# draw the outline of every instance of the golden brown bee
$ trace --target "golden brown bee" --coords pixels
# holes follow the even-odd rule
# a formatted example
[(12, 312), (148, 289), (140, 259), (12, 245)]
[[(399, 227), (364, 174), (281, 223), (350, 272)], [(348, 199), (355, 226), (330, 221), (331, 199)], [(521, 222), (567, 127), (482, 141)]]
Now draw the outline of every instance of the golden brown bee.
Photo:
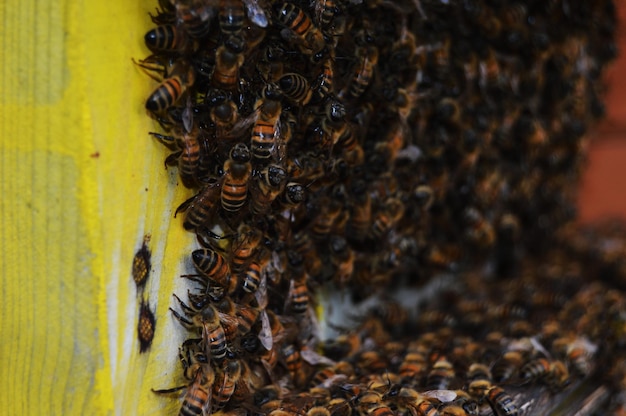
[(296, 316), (300, 317), (308, 311), (309, 301), (309, 292), (307, 286), (306, 276), (304, 273), (302, 263), (295, 265), (290, 260), (290, 268), (293, 275), (290, 281), (289, 289), (287, 295), (287, 305), (289, 308)]
[(257, 215), (262, 215), (267, 213), (270, 209), (273, 202), (284, 189), (287, 176), (285, 169), (277, 164), (270, 164), (261, 170), (255, 178), (254, 184), (250, 190), (251, 195), (250, 202), (250, 210)]
[(520, 370), (520, 377), (523, 382), (534, 382), (539, 380), (545, 377), (550, 371), (550, 361), (544, 358), (538, 358), (530, 361), (523, 365)]
[(234, 51), (226, 47), (226, 45), (221, 45), (216, 52), (216, 63), (214, 71), (212, 75), (212, 85), (218, 88), (229, 91), (237, 89), (239, 84), (239, 71), (244, 62), (244, 56), (242, 53)]
[(331, 416), (330, 411), (325, 407), (320, 406), (317, 406), (313, 407), (307, 411), (306, 416)]
[(198, 230), (209, 225), (218, 203), (221, 193), (220, 182), (212, 178), (200, 191), (198, 194), (184, 202), (176, 209), (176, 214), (183, 211), (185, 212), (185, 218), (183, 222), (183, 226), (186, 230), (191, 231)]
[(189, 36), (195, 39), (202, 38), (209, 34), (211, 27), (210, 22), (215, 13), (207, 2), (191, 2), (175, 1), (176, 13), (177, 19)]
[[(216, 251), (210, 248), (205, 248), (196, 250), (192, 252), (192, 261), (197, 270), (206, 278), (224, 288), (227, 294), (232, 294), (236, 288), (237, 284), (237, 280), (231, 277), (231, 273), (229, 265), (223, 257)], [(194, 279), (192, 275), (182, 275), (192, 280), (197, 281), (206, 287), (210, 284), (204, 280)]]
[(236, 384), (241, 376), (241, 364), (237, 359), (226, 363), (223, 368), (222, 371), (218, 372), (213, 385), (213, 407), (212, 405), (213, 413), (223, 408), (229, 401), (234, 392)]
[(355, 254), (344, 237), (335, 235), (330, 238), (329, 244), (331, 256), (331, 262), (335, 267), (334, 280), (340, 287), (344, 287), (351, 279), (354, 272)]
[(477, 400), (482, 400), (492, 386), (491, 382), (486, 379), (475, 379), (470, 382), (467, 388), (467, 390), (471, 397)]
[(179, 149), (166, 158), (165, 164), (168, 165), (178, 164), (179, 173), (184, 185), (189, 188), (193, 187), (198, 183), (198, 179), (200, 163), (201, 146), (199, 138), (199, 129), (195, 126), (191, 132), (184, 131), (177, 137), (163, 135), (152, 132), (149, 133), (168, 147), (172, 149), (177, 148)]
[(455, 374), (452, 364), (444, 357), (440, 357), (433, 365), (427, 376), (426, 383), (426, 390), (446, 390), (454, 380)]
[(284, 96), (284, 97), (293, 102), (302, 105), (306, 105), (311, 99), (312, 95), (312, 91), (306, 78), (300, 74), (294, 73), (286, 73), (279, 78), (277, 84)]
[(184, 303), (175, 295), (174, 296), (178, 301), (183, 311), (184, 316), (180, 314), (170, 307), (170, 310), (178, 321), (187, 329), (200, 332), (205, 346), (207, 355), (216, 360), (222, 360), (226, 356), (227, 348), (226, 335), (220, 321), (220, 314), (211, 304), (207, 304), (201, 311), (195, 311)]
[(321, 197), (319, 203), (319, 210), (317, 215), (313, 220), (310, 225), (311, 234), (314, 240), (319, 241), (326, 239), (332, 229), (334, 223), (341, 213), (342, 207), (339, 202), (334, 201), (326, 197)]
[(379, 56), (378, 49), (374, 46), (358, 47), (355, 54), (359, 62), (354, 69), (354, 74), (347, 88), (338, 93), (340, 98), (357, 99), (362, 95), (370, 84), (372, 82), (378, 61)]
[(524, 360), (524, 357), (522, 353), (518, 351), (508, 351), (499, 359), (495, 363), (493, 367), (493, 379), (497, 382), (505, 382), (511, 379), (522, 365)]
[(497, 416), (518, 416), (518, 409), (513, 400), (503, 389), (497, 386), (493, 386), (489, 391), (486, 397), (487, 401), (490, 405)]
[(564, 337), (553, 340), (553, 349), (560, 352), (568, 361), (572, 365), (574, 372), (584, 377), (590, 375), (592, 368), (592, 362), (593, 354), (597, 351), (597, 346), (593, 344), (588, 340), (584, 338), (578, 338)]
[(468, 415), (464, 409), (460, 406), (450, 404), (445, 406), (439, 412), (441, 416), (466, 416)]
[(299, 374), (302, 369), (302, 357), (299, 349), (296, 345), (292, 344), (288, 344), (283, 347), (282, 352), (284, 358), (284, 362), (291, 377), (294, 382), (300, 379)]
[(241, 281), (241, 287), (244, 292), (248, 294), (251, 294), (256, 292), (261, 282), (262, 277), (261, 275), (263, 267), (258, 261), (252, 260), (249, 264)]
[(232, 148), (230, 152), (229, 158), (224, 164), (224, 180), (221, 191), (221, 205), (224, 210), (230, 212), (235, 212), (240, 210), (247, 200), (248, 186), (249, 181), (252, 171), (252, 167), (250, 161), (250, 152), (247, 146), (242, 143), (237, 143)]
[(152, 113), (161, 113), (174, 105), (195, 81), (195, 72), (193, 67), (189, 66), (187, 62), (183, 61), (178, 61), (173, 67), (169, 76), (162, 81), (150, 95), (146, 101), (145, 108)]
[(219, 138), (225, 138), (229, 136), (239, 119), (239, 111), (235, 103), (230, 99), (227, 98), (210, 109), (210, 114), (211, 118), (215, 124), (216, 130), (216, 136)]
[(313, 23), (303, 10), (291, 3), (282, 3), (278, 9), (276, 16), (278, 22), (287, 28), (293, 36), (289, 36), (297, 45), (303, 53), (310, 56), (319, 53), (325, 46), (325, 42), (323, 34)]
[(136, 284), (138, 289), (144, 287), (148, 279), (151, 268), (151, 253), (147, 245), (150, 239), (150, 235), (148, 234), (144, 236), (141, 248), (136, 252), (133, 258), (132, 271), (132, 277)]
[(248, 264), (254, 254), (257, 247), (261, 241), (262, 236), (259, 230), (251, 227), (244, 223), (242, 223), (239, 228), (237, 233), (237, 237), (233, 243), (233, 248), (231, 253), (230, 262), (231, 271), (237, 275), (241, 274), (245, 271)]
[(219, 2), (218, 19), (219, 25), (222, 32), (225, 37), (239, 36), (243, 29), (245, 21), (244, 8), (244, 3), (240, 0), (220, 0)]
[(261, 314), (261, 309), (257, 307), (238, 305), (236, 313), (238, 324), (239, 335), (243, 335), (249, 333)]
[(312, 102), (320, 102), (325, 99), (335, 95), (334, 84), (334, 70), (332, 56), (322, 62), (322, 72), (316, 77), (311, 86), (312, 94)]
[(191, 43), (185, 32), (175, 25), (166, 24), (168, 25), (160, 25), (152, 29), (145, 34), (144, 39), (146, 45), (152, 52), (161, 52), (184, 51), (190, 47)]
[(370, 237), (377, 240), (382, 238), (392, 229), (393, 229), (398, 222), (402, 217), (404, 215), (405, 207), (402, 201), (397, 198), (389, 198), (385, 203), (384, 207), (374, 216), (370, 231)]
[(266, 163), (273, 154), (277, 154), (278, 150), (278, 139), (280, 135), (280, 129), (279, 124), (282, 111), (282, 106), (280, 102), (280, 94), (269, 85), (264, 89), (263, 96), (255, 104), (256, 120), (252, 131), (251, 144), (250, 148), (252, 153), (252, 157), (258, 162), (262, 163)]
[(147, 351), (151, 344), (155, 334), (156, 320), (154, 314), (150, 308), (149, 303), (142, 299), (140, 306), (138, 323), (137, 327), (138, 337), (140, 345), (140, 353)]

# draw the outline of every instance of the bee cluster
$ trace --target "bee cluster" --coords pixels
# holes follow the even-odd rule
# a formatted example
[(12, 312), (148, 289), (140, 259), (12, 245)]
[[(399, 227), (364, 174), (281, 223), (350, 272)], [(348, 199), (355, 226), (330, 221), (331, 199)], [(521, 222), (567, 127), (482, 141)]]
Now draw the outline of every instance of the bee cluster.
[[(182, 184), (197, 193), (178, 208), (185, 229), (196, 234), (201, 247), (190, 252), (197, 274), (184, 275), (194, 287), (184, 301), (177, 296), (173, 315), (192, 335), (179, 349), (187, 386), (181, 414), (203, 414), (223, 410), (239, 414), (410, 414), (414, 415), (519, 414), (525, 407), (501, 384), (544, 385), (556, 393), (573, 381), (590, 377), (604, 335), (588, 320), (604, 318), (603, 311), (579, 313), (595, 302), (612, 303), (611, 345), (619, 345), (624, 318), (621, 292), (587, 288), (587, 275), (561, 273), (584, 244), (571, 244), (569, 252), (552, 249), (576, 215), (572, 196), (584, 157), (587, 128), (604, 112), (600, 98), (602, 69), (614, 55), (615, 12), (612, 0), (567, 1), (430, 0), (162, 0), (144, 41), (153, 54), (137, 64), (160, 83), (146, 101), (146, 109), (167, 133), (150, 133), (171, 150), (165, 165), (177, 165)], [(316, 291), (324, 285), (358, 300), (395, 288), (420, 286), (441, 273), (452, 273), (464, 296), (452, 289), (442, 295), (443, 302), (425, 306), (416, 321), (408, 317), (414, 312), (390, 303), (382, 305), (336, 339), (320, 343), (314, 308)], [(389, 340), (408, 333), (416, 334), (402, 343)]]

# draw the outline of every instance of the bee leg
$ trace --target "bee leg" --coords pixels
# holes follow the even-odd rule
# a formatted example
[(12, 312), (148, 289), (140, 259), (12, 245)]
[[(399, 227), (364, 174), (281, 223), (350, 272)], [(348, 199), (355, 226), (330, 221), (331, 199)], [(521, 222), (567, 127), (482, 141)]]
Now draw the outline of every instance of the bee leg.
[(176, 387), (167, 389), (161, 389), (155, 390), (157, 389), (151, 389), (152, 392), (158, 394), (167, 394), (177, 392), (187, 387), (188, 386), (180, 386)]
[(173, 151), (178, 149), (179, 145), (178, 145), (175, 137), (163, 135), (155, 132), (149, 132), (149, 134), (158, 140), (169, 149)]
[(176, 319), (186, 328), (190, 330), (194, 330), (195, 329), (195, 325), (191, 321), (184, 317), (174, 310), (175, 309), (170, 308), (170, 310), (173, 314)]
[(203, 276), (199, 275), (182, 275), (180, 276), (188, 279), (192, 281), (200, 284), (205, 288), (207, 287), (207, 283)]
[(165, 161), (165, 166), (167, 170), (167, 166), (174, 166), (178, 164), (178, 160), (181, 155), (182, 155), (182, 151), (178, 151), (178, 152), (173, 153), (166, 158)]
[(187, 305), (175, 294), (173, 294), (173, 295), (179, 303), (180, 306), (183, 311), (184, 314), (189, 317), (195, 315), (197, 312), (193, 309)]

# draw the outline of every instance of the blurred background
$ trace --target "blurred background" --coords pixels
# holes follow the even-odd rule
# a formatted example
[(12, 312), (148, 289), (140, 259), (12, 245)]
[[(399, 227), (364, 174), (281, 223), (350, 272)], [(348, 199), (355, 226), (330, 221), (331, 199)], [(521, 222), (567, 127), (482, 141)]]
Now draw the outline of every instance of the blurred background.
[(609, 217), (619, 217), (626, 220), (626, 79), (626, 32), (624, 26), (626, 19), (626, 2), (617, 0), (616, 5), (618, 10), (620, 26), (617, 35), (620, 54), (607, 71), (607, 89), (605, 98), (606, 110), (606, 117), (596, 128), (592, 133), (592, 139), (587, 168), (582, 180), (581, 188), (579, 192), (579, 213), (581, 222), (588, 223), (596, 221)]

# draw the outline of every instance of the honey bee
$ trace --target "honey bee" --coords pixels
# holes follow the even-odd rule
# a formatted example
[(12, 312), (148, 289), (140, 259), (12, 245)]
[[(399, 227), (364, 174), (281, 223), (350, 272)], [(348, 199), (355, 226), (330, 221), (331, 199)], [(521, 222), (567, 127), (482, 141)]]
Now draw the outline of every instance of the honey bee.
[(454, 368), (450, 362), (444, 357), (440, 357), (433, 365), (427, 376), (426, 383), (426, 390), (446, 390), (454, 380), (455, 376)]
[(299, 375), (302, 369), (302, 358), (300, 350), (296, 345), (292, 344), (288, 344), (283, 347), (282, 352), (284, 358), (284, 362), (291, 377), (295, 384), (301, 384), (297, 382), (302, 378)]
[(261, 309), (258, 307), (238, 305), (237, 308), (236, 314), (238, 322), (238, 326), (239, 334), (242, 335), (249, 333), (261, 314)]
[(132, 271), (132, 276), (138, 290), (144, 287), (148, 279), (151, 268), (151, 252), (147, 245), (150, 239), (150, 235), (145, 235), (143, 241), (141, 248), (136, 252), (133, 258)]
[(558, 338), (553, 341), (553, 349), (560, 352), (571, 364), (576, 373), (584, 377), (588, 376), (591, 372), (592, 368), (592, 364), (591, 360), (593, 355), (597, 350), (597, 346), (592, 343), (586, 338), (582, 338), (561, 337), (563, 338)]
[(224, 164), (224, 179), (221, 191), (221, 205), (224, 210), (230, 212), (236, 212), (240, 210), (247, 200), (248, 184), (252, 171), (252, 167), (250, 161), (250, 151), (246, 145), (241, 143), (236, 143), (232, 148), (230, 152), (229, 158)]
[(211, 304), (207, 304), (201, 311), (196, 311), (182, 302), (175, 294), (174, 296), (178, 301), (183, 311), (184, 316), (170, 308), (170, 310), (178, 321), (187, 329), (193, 331), (199, 331), (206, 348), (206, 353), (212, 358), (219, 361), (225, 358), (227, 351), (226, 335), (220, 321), (220, 314)]
[(335, 267), (334, 280), (340, 287), (344, 287), (350, 280), (354, 272), (355, 254), (349, 245), (345, 238), (335, 235), (330, 238), (329, 244), (331, 255), (331, 261)]
[(165, 165), (174, 165), (177, 161), (180, 176), (185, 186), (190, 188), (195, 187), (198, 182), (199, 178), (201, 147), (199, 136), (199, 129), (195, 126), (191, 132), (182, 131), (179, 137), (167, 136), (152, 132), (148, 133), (163, 143), (170, 148), (177, 147), (179, 150), (167, 157), (165, 161)]
[(306, 416), (331, 416), (330, 411), (325, 407), (320, 406), (317, 406), (313, 407), (307, 411)]
[(146, 45), (152, 52), (165, 52), (180, 51), (180, 52), (190, 49), (191, 43), (185, 32), (176, 26), (169, 24), (164, 25), (160, 25), (152, 29), (145, 34), (144, 39)]
[(211, 29), (210, 23), (214, 15), (213, 8), (208, 4), (204, 2), (191, 2), (175, 1), (174, 3), (176, 10), (177, 19), (189, 36), (195, 39), (203, 38), (208, 35)]
[(288, 272), (290, 276), (290, 283), (288, 291), (285, 309), (289, 310), (299, 317), (300, 317), (307, 312), (309, 304), (309, 294), (307, 286), (307, 276), (305, 272), (303, 257), (295, 251), (290, 251), (287, 253), (288, 259)]
[(262, 236), (259, 230), (251, 227), (243, 222), (239, 228), (237, 233), (237, 237), (233, 245), (230, 261), (232, 272), (238, 275), (242, 274), (245, 271), (248, 264), (254, 254), (257, 247), (261, 241)]
[(156, 320), (154, 314), (150, 308), (149, 303), (142, 299), (141, 301), (137, 329), (140, 346), (140, 353), (144, 353), (150, 346), (154, 337), (156, 324)]
[(240, 51), (232, 50), (225, 45), (221, 45), (216, 52), (216, 64), (212, 76), (212, 85), (218, 88), (229, 91), (237, 89), (239, 81), (239, 71), (244, 62), (244, 56)]
[(158, 390), (151, 390), (159, 394), (174, 392), (186, 388), (181, 408), (179, 412), (179, 416), (203, 416), (210, 413), (211, 409), (212, 389), (215, 377), (214, 371), (204, 355), (200, 353), (195, 353), (190, 364), (186, 365), (185, 372), (190, 374), (190, 384), (187, 386), (178, 387), (170, 389)]
[(334, 223), (341, 213), (342, 207), (339, 203), (330, 199), (330, 198), (325, 197), (320, 199), (319, 204), (319, 211), (317, 215), (313, 220), (310, 225), (311, 234), (314, 240), (319, 241), (326, 239), (332, 229)]
[(216, 136), (219, 138), (227, 138), (233, 130), (239, 119), (239, 111), (236, 105), (231, 99), (224, 97), (221, 101), (214, 106), (210, 111), (210, 116), (215, 124), (216, 130)]
[(493, 386), (489, 391), (486, 397), (487, 402), (488, 402), (497, 416), (517, 416), (519, 412), (517, 407), (515, 404), (513, 399), (501, 388), (497, 386)]
[(320, 29), (315, 26), (311, 20), (302, 9), (291, 3), (281, 3), (277, 9), (276, 17), (278, 22), (289, 30), (285, 33), (281, 32), (282, 35), (295, 43), (300, 49), (302, 53), (310, 56), (319, 53), (325, 46), (325, 42), (324, 37)]
[(224, 407), (229, 401), (235, 390), (235, 387), (241, 376), (241, 365), (239, 360), (232, 360), (225, 364), (221, 372), (218, 372), (213, 385), (213, 393), (212, 391), (213, 402), (212, 411), (216, 412)]
[(374, 76), (375, 70), (378, 63), (379, 53), (377, 47), (369, 45), (371, 46), (358, 47), (356, 51), (356, 55), (358, 63), (354, 69), (354, 74), (346, 89), (340, 91), (339, 98), (358, 99), (365, 91), (372, 81)]
[(400, 220), (404, 214), (405, 207), (402, 201), (397, 198), (389, 198), (385, 203), (384, 207), (375, 215), (369, 232), (371, 238), (378, 240), (384, 237)]
[(495, 241), (495, 232), (493, 227), (491, 224), (478, 209), (469, 206), (464, 213), (464, 218), (468, 226), (466, 229), (466, 235), (469, 240), (476, 243), (481, 247), (491, 247)]
[(182, 203), (176, 210), (176, 215), (180, 212), (185, 212), (185, 218), (183, 222), (183, 226), (186, 230), (191, 231), (198, 230), (209, 225), (221, 193), (220, 184), (217, 180), (211, 179), (200, 191), (198, 194)]
[(523, 382), (534, 382), (539, 380), (545, 377), (550, 371), (550, 361), (544, 358), (538, 358), (530, 361), (523, 365), (520, 370), (520, 377)]
[(270, 164), (262, 169), (255, 178), (254, 184), (250, 190), (251, 195), (250, 202), (250, 209), (253, 214), (260, 215), (266, 214), (269, 210), (273, 202), (282, 192), (286, 184), (287, 175), (285, 169), (279, 165), (275, 164)]
[(255, 104), (256, 120), (252, 131), (251, 144), (251, 150), (253, 158), (258, 162), (263, 163), (267, 162), (272, 155), (278, 153), (278, 145), (277, 141), (280, 136), (280, 116), (282, 112), (282, 106), (280, 102), (281, 94), (269, 85), (264, 88), (263, 95)]
[(359, 180), (354, 182), (352, 187), (353, 201), (350, 212), (350, 217), (348, 225), (349, 230), (348, 237), (356, 241), (363, 241), (367, 236), (372, 224), (372, 201), (368, 192), (366, 192), (366, 186), (365, 181)]
[[(204, 277), (224, 288), (227, 294), (232, 294), (235, 290), (237, 286), (237, 280), (231, 277), (231, 271), (228, 263), (221, 254), (210, 248), (205, 248), (192, 251), (192, 260), (195, 267), (201, 274)], [(183, 275), (183, 277), (187, 277), (202, 284), (203, 286), (208, 287), (209, 283), (202, 279), (198, 280), (192, 275)]]
[(445, 406), (439, 412), (441, 416), (467, 416), (468, 414), (463, 408), (463, 407), (451, 404), (449, 404)]
[(239, 36), (243, 29), (245, 21), (244, 6), (243, 2), (239, 0), (219, 0), (218, 21), (222, 33), (227, 37)]
[(334, 96), (335, 92), (334, 87), (334, 73), (333, 60), (332, 55), (327, 59), (321, 64), (321, 73), (316, 77), (311, 86), (312, 95), (311, 100), (316, 103), (328, 98)]
[(302, 105), (306, 105), (311, 99), (312, 95), (312, 91), (306, 78), (300, 74), (294, 73), (287, 73), (280, 77), (280, 79), (276, 82), (285, 98), (295, 103)]
[[(195, 70), (186, 61), (180, 60), (174, 64), (168, 77), (161, 82), (150, 95), (146, 101), (145, 108), (153, 114), (161, 113), (174, 105), (182, 96), (195, 82)], [(144, 63), (140, 62), (140, 66), (145, 67)]]

